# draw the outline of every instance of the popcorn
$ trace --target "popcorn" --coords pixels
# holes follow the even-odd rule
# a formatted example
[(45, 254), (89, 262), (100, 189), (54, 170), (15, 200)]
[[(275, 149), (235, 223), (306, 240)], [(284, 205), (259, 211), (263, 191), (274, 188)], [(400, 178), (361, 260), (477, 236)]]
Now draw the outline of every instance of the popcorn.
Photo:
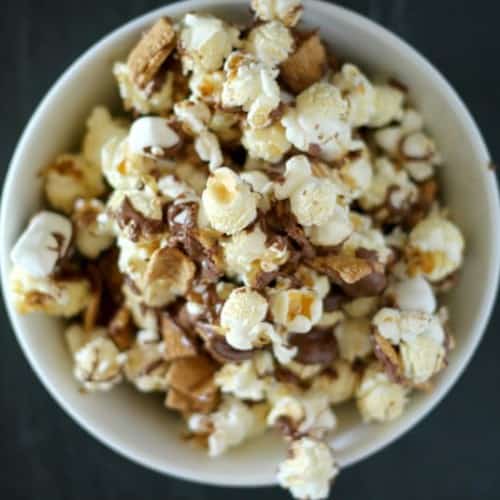
[(143, 115), (152, 114), (164, 114), (170, 111), (173, 105), (173, 98), (174, 74), (169, 71), (152, 81), (143, 89), (134, 82), (129, 66), (126, 64), (118, 62), (113, 65), (113, 73), (118, 83), (120, 96), (126, 110), (134, 111), (139, 114)]
[(352, 368), (351, 364), (343, 360), (336, 360), (332, 366), (332, 370), (323, 372), (312, 380), (311, 390), (320, 393), (326, 394), (330, 404), (334, 405), (348, 401), (353, 398), (355, 394), (360, 381), (360, 373)]
[(236, 143), (240, 140), (241, 134), (239, 125), (241, 118), (239, 114), (225, 111), (221, 109), (216, 109), (213, 114), (209, 124), (209, 129), (216, 134), (220, 142), (232, 144)]
[(458, 269), (462, 263), (464, 248), (464, 239), (459, 229), (453, 223), (438, 215), (430, 215), (415, 226), (411, 232), (406, 250), (408, 269), (410, 276), (422, 275), (432, 282), (440, 281)]
[(200, 99), (210, 104), (220, 104), (221, 98), (222, 88), (225, 76), (223, 71), (206, 72), (202, 71), (195, 71), (191, 76), (189, 82), (189, 87), (192, 93), (193, 97)]
[(72, 317), (84, 310), (88, 305), (90, 298), (90, 283), (84, 277), (73, 279), (42, 277), (32, 276), (19, 266), (15, 266), (10, 275), (10, 287), (16, 309), (21, 313), (42, 312), (52, 316)]
[(331, 483), (338, 474), (339, 470), (337, 465), (328, 446), (322, 442), (307, 437), (303, 437), (291, 443), (289, 455), (291, 456), (279, 465), (278, 476), (278, 482), (284, 488), (289, 489), (294, 498), (315, 500), (327, 497)]
[(275, 322), (284, 326), (289, 332), (296, 333), (306, 333), (320, 320), (323, 308), (322, 302), (314, 291), (305, 288), (299, 289), (292, 289), (274, 292), (270, 299), (270, 309)]
[(14, 265), (18, 266), (35, 278), (41, 278), (49, 276), (54, 270), (57, 263), (67, 252), (72, 236), (72, 229), (71, 222), (65, 217), (56, 213), (47, 211), (41, 211), (30, 220), (29, 224), (23, 233), (19, 238), (11, 251), (10, 257)]
[(293, 49), (294, 41), (290, 32), (280, 21), (271, 21), (257, 26), (251, 30), (244, 45), (245, 50), (253, 55), (260, 61), (270, 67), (276, 67), (286, 59)]
[(401, 281), (393, 285), (390, 289), (389, 296), (394, 298), (395, 303), (402, 311), (421, 311), (432, 315), (436, 309), (436, 299), (432, 288), (426, 280), (420, 276)]
[(206, 129), (211, 117), (211, 112), (208, 106), (203, 101), (194, 99), (186, 99), (175, 104), (174, 108), (174, 112), (176, 116), (183, 124), (187, 132), (193, 135), (199, 134)]
[(220, 455), (229, 449), (238, 445), (249, 438), (254, 437), (262, 433), (265, 428), (265, 405), (255, 405), (251, 407), (233, 397), (225, 397), (218, 410), (210, 415), (200, 418), (200, 414), (194, 414), (189, 417), (188, 425), (192, 431), (196, 432), (201, 427), (203, 435), (209, 430), (208, 441), (209, 455), (213, 457)]
[(279, 20), (286, 26), (291, 27), (295, 26), (298, 22), (301, 16), (303, 8), (301, 4), (300, 0), (251, 0), (251, 8), (254, 10), (255, 14), (260, 20), (265, 21)]
[(208, 162), (210, 171), (213, 172), (222, 165), (223, 159), (221, 149), (216, 135), (204, 129), (197, 137), (195, 141), (195, 149), (201, 160)]
[(236, 28), (213, 16), (200, 14), (190, 14), (184, 16), (182, 23), (182, 28), (180, 34), (180, 43), (184, 72), (199, 70), (207, 72), (218, 70), (222, 65), (224, 60), (238, 43), (239, 32)]
[(254, 193), (252, 193), (248, 185), (239, 178), (237, 174), (227, 167), (221, 167), (214, 172), (212, 176), (208, 179), (206, 187), (202, 195), (202, 206), (212, 227), (218, 231), (230, 235), (234, 234), (240, 231), (250, 224), (256, 217), (256, 209), (257, 199)]
[(359, 198), (370, 188), (373, 177), (373, 169), (372, 162), (366, 147), (361, 150), (357, 151), (351, 155), (344, 157), (339, 167), (333, 171), (332, 176), (344, 197), (349, 200), (355, 200)]
[(178, 145), (181, 139), (176, 132), (168, 126), (167, 122), (163, 119), (158, 117), (142, 117), (135, 121), (131, 126), (128, 141), (129, 146), (132, 153), (153, 157), (162, 157), (166, 155), (170, 149)]
[(382, 127), (393, 121), (400, 121), (403, 117), (403, 107), (405, 98), (405, 94), (401, 90), (389, 85), (374, 85), (375, 97), (375, 110), (370, 119), (369, 126), (374, 127)]
[(250, 54), (242, 52), (233, 52), (227, 59), (224, 66), (226, 77), (222, 91), (222, 105), (227, 108), (242, 106), (244, 111), (248, 112), (247, 117), (248, 124), (253, 128), (262, 128), (268, 126), (271, 121), (270, 115), (278, 106), (280, 102), (280, 91), (276, 79), (279, 71), (270, 68), (259, 62)]
[(347, 121), (354, 127), (364, 126), (370, 123), (370, 119), (375, 112), (375, 91), (369, 80), (361, 72), (357, 67), (351, 64), (344, 64), (340, 72), (333, 76), (332, 83), (341, 90), (344, 98), (348, 103), (348, 108)]
[(365, 422), (385, 422), (393, 420), (400, 417), (407, 403), (407, 399), (408, 389), (401, 385), (390, 381), (378, 362), (372, 362), (365, 371), (362, 377), (361, 382), (356, 392), (356, 400), (357, 406)]
[[(404, 377), (416, 384), (421, 384), (428, 381), (431, 377), (443, 368), (445, 355), (445, 334), (441, 324), (439, 318), (428, 313), (417, 311), (399, 311), (395, 309), (385, 308), (379, 311), (373, 319), (373, 324), (378, 334), (400, 349), (401, 363)], [(394, 355), (382, 341), (380, 348), (383, 354), (392, 359)]]
[(50, 206), (67, 214), (71, 214), (75, 200), (79, 198), (89, 198), (101, 196), (105, 191), (101, 172), (93, 165), (88, 163), (81, 155), (75, 155), (65, 154), (58, 157), (55, 162), (47, 167), (44, 171), (44, 181), (45, 194)]
[(353, 233), (353, 226), (349, 215), (349, 211), (348, 207), (337, 204), (334, 208), (333, 212), (329, 219), (323, 224), (311, 227), (309, 234), (309, 237), (312, 243), (319, 246), (335, 246), (340, 244), (346, 240)]
[(241, 139), (243, 146), (247, 149), (248, 153), (252, 158), (264, 160), (271, 163), (277, 163), (281, 161), (286, 153), (290, 150), (291, 145), (286, 137), (285, 129), (278, 121), (265, 128), (258, 128), (244, 127), (242, 139)]
[(121, 366), (119, 359), (119, 352), (115, 345), (110, 339), (106, 338), (106, 330), (101, 328), (87, 334), (83, 330), (80, 325), (72, 325), (65, 333), (66, 337), (70, 339), (68, 342), (70, 346), (75, 346), (79, 343), (75, 338), (76, 336), (80, 337), (82, 345), (72, 353), (75, 361), (74, 372), (75, 377), (87, 391), (107, 391), (122, 380)]
[(343, 98), (338, 88), (325, 82), (318, 82), (309, 87), (296, 97), (296, 107), (288, 109), (281, 121), (286, 130), (286, 138), (298, 149), (305, 152), (313, 150), (318, 152), (319, 157), (327, 161), (338, 160), (350, 151), (358, 148), (356, 142), (352, 140), (350, 127), (347, 121), (348, 103)]
[(232, 291), (228, 298), (225, 302), (221, 311), (220, 324), (225, 331), (226, 339), (229, 344), (237, 349), (244, 350), (252, 349), (254, 345), (259, 345), (260, 341), (260, 337), (271, 325), (263, 323), (267, 313), (268, 308), (268, 304), (265, 298), (258, 293), (248, 288), (242, 287)]
[(82, 151), (84, 159), (96, 167), (102, 167), (102, 152), (105, 145), (112, 140), (118, 142), (125, 138), (127, 134), (127, 128), (125, 123), (113, 119), (107, 109), (103, 107), (95, 107), (91, 113), (87, 121), (87, 131), (84, 137), (82, 147)]
[(87, 258), (94, 259), (103, 251), (110, 247), (114, 240), (110, 225), (110, 220), (106, 214), (104, 205), (100, 200), (92, 199), (87, 201), (80, 199), (76, 201), (72, 219), (76, 228), (76, 235), (75, 242), (79, 252)]
[(248, 286), (254, 281), (255, 275), (259, 272), (271, 272), (276, 270), (288, 260), (289, 253), (286, 246), (281, 246), (279, 242), (269, 245), (266, 244), (266, 236), (257, 224), (252, 230), (237, 233), (227, 240), (221, 243), (223, 248), (226, 270), (229, 275), (236, 276)]
[(275, 183), (274, 191), (277, 199), (282, 200), (290, 197), (294, 192), (300, 188), (300, 186), (306, 183), (312, 175), (311, 165), (307, 157), (303, 155), (297, 155), (289, 159), (286, 163), (286, 169), (283, 183)]
[(335, 334), (339, 348), (340, 356), (345, 360), (351, 363), (357, 359), (360, 360), (364, 359), (372, 353), (372, 346), (370, 338), (371, 328), (370, 320), (365, 318), (351, 318), (343, 320), (335, 327)]

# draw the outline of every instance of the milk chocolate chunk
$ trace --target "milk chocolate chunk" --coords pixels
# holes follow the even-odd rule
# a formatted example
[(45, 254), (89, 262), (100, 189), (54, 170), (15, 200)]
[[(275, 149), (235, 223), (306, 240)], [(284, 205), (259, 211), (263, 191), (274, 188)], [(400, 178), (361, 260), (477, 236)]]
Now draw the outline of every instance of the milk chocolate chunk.
[(329, 365), (336, 359), (338, 349), (336, 339), (331, 329), (322, 329), (316, 328), (305, 334), (292, 334), (289, 341), (292, 346), (299, 348), (293, 360), (303, 364), (312, 364)]

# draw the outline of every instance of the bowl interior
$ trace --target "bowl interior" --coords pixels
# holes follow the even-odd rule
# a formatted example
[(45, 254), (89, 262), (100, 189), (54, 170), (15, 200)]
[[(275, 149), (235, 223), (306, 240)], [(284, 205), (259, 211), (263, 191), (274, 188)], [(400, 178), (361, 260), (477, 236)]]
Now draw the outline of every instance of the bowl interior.
[[(206, 0), (172, 5), (142, 17), (117, 31), (92, 48), (63, 75), (40, 106), (25, 132), (14, 157), (4, 190), (0, 233), (3, 282), (10, 315), (20, 342), (32, 365), (50, 392), (67, 411), (92, 434), (122, 454), (155, 470), (202, 482), (253, 486), (273, 483), (276, 466), (283, 456), (283, 446), (277, 437), (267, 435), (216, 460), (209, 460), (204, 453), (184, 444), (178, 419), (162, 408), (162, 398), (140, 394), (123, 385), (106, 394), (81, 395), (72, 377), (70, 360), (63, 341), (61, 322), (39, 315), (22, 317), (16, 314), (8, 300), (6, 281), (10, 267), (8, 252), (32, 213), (40, 206), (40, 183), (36, 172), (58, 153), (76, 147), (83, 131), (84, 120), (93, 106), (99, 104), (116, 105), (118, 97), (111, 71), (112, 62), (123, 57), (144, 29), (159, 15), (177, 16), (189, 10), (209, 10), (231, 20), (248, 19), (247, 0)], [(487, 169), (489, 156), (475, 125), (461, 102), (439, 74), (412, 49), (379, 26), (353, 13), (332, 5), (309, 0), (305, 7), (304, 24), (310, 27), (319, 27), (323, 38), (343, 59), (355, 62), (370, 74), (390, 74), (409, 86), (411, 98), (422, 113), (445, 158), (445, 165), (440, 170), (445, 200), (453, 218), (464, 231), (468, 243), (466, 262), (459, 287), (447, 299), (458, 346), (451, 356), (449, 366), (439, 378), (433, 393), (415, 396), (404, 415), (396, 422), (384, 425), (363, 425), (351, 405), (339, 408), (339, 431), (333, 440), (341, 464), (349, 465), (379, 449), (400, 435), (428, 412), (457, 378), (470, 357), (482, 333), (493, 302), (498, 274), (499, 248), (494, 236), (499, 213), (497, 192), (494, 177)]]

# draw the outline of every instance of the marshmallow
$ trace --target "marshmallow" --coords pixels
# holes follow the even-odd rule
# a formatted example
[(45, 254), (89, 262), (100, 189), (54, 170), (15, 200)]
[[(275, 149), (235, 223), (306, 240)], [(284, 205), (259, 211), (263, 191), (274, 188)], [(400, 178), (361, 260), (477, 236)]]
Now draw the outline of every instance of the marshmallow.
[(131, 126), (128, 140), (130, 149), (132, 153), (153, 157), (161, 157), (171, 148), (175, 146), (180, 142), (180, 138), (174, 130), (169, 127), (165, 119), (158, 117), (142, 117), (135, 121)]
[(72, 235), (72, 226), (70, 221), (65, 217), (53, 212), (46, 211), (42, 211), (33, 217), (27, 227), (14, 246), (10, 255), (12, 262), (36, 278), (48, 276), (53, 271), (58, 260), (65, 255), (70, 243)]
[(431, 314), (435, 312), (437, 302), (431, 286), (423, 277), (417, 275), (417, 277), (404, 280), (397, 283), (390, 288), (390, 293), (394, 298), (396, 304), (400, 309), (408, 311), (412, 310), (425, 312)]

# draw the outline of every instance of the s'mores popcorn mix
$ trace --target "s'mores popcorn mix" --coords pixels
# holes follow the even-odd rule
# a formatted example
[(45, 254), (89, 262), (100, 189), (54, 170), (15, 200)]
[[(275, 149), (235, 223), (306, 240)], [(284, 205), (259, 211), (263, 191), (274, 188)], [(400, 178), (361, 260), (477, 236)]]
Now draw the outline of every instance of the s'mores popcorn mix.
[(12, 250), (11, 297), (20, 313), (39, 312), (68, 319), (65, 335), (75, 377), (85, 391), (106, 391), (127, 382), (139, 391), (163, 393), (166, 408), (182, 418), (193, 446), (203, 446), (213, 458), (272, 428), (283, 434), (290, 451), (276, 467), (277, 481), (297, 499), (324, 499), (340, 469), (331, 440), (337, 425), (335, 406), (352, 401), (364, 421), (373, 425), (399, 418), (414, 393), (432, 390), (435, 376), (446, 367), (454, 342), (440, 297), (455, 286), (464, 255), (464, 238), (440, 202), (438, 174), (442, 159), (436, 142), (430, 137), (406, 87), (394, 79), (374, 80), (325, 45), (318, 30), (307, 30), (299, 25), (303, 8), (299, 0), (251, 0), (253, 16), (244, 27), (205, 13), (191, 12), (179, 19), (162, 18), (146, 31), (126, 59), (112, 65), (123, 110), (119, 117), (101, 105), (91, 111), (80, 151), (61, 154), (42, 170), (46, 207), (34, 215)]

